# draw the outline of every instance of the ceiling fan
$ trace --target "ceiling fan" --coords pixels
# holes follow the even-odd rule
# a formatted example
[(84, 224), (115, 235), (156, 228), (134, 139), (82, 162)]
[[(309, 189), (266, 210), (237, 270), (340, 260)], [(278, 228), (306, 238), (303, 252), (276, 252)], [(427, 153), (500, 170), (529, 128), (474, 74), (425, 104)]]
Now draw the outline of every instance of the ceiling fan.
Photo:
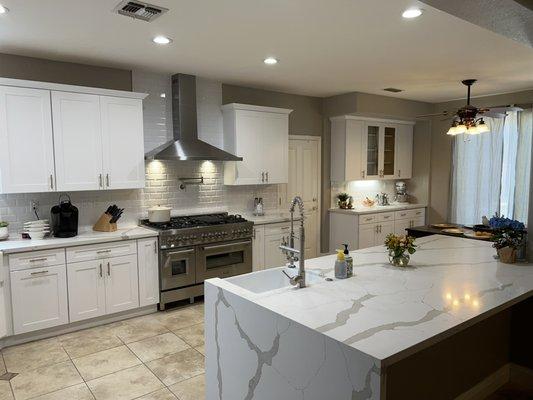
[(508, 111), (522, 111), (521, 108), (512, 106), (502, 107), (482, 108), (478, 108), (470, 104), (471, 96), (471, 86), (478, 80), (474, 79), (466, 79), (461, 82), (467, 87), (467, 104), (459, 109), (453, 114), (446, 110), (442, 112), (434, 114), (429, 114), (417, 116), (417, 118), (421, 117), (442, 116), (451, 116), (453, 119), (452, 125), (446, 134), (451, 135), (455, 135), (463, 133), (473, 135), (491, 131), (484, 121), (482, 117), (502, 118), (506, 117)]

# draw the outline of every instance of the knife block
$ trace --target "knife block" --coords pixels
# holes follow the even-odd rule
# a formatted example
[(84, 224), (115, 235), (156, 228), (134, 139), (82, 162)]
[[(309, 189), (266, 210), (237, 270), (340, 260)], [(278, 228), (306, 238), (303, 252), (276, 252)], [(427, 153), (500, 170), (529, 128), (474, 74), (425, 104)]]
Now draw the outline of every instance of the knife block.
[(115, 223), (111, 223), (110, 220), (113, 217), (105, 213), (100, 216), (100, 217), (94, 225), (93, 228), (94, 231), (107, 232), (112, 232), (117, 231), (117, 224)]

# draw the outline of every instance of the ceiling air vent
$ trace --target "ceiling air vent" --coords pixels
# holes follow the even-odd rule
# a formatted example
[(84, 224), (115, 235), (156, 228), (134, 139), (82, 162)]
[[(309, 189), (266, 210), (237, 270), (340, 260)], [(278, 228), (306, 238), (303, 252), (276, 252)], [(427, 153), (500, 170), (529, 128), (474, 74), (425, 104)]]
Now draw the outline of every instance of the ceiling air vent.
[(139, 1), (126, 1), (128, 0), (120, 2), (115, 8), (114, 11), (121, 15), (127, 16), (135, 19), (139, 19), (148, 22), (152, 21), (164, 13), (168, 11), (168, 9), (150, 4)]
[(382, 90), (394, 93), (398, 93), (403, 91), (402, 89), (394, 88), (386, 88)]

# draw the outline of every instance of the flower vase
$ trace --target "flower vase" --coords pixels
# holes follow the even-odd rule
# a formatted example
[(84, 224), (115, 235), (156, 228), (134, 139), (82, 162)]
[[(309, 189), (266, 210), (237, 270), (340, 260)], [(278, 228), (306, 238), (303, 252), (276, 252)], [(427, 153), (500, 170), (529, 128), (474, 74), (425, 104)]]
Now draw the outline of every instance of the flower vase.
[(499, 258), (502, 263), (512, 264), (516, 263), (516, 260), (517, 250), (511, 247), (504, 247), (497, 250)]
[(390, 251), (389, 256), (389, 262), (393, 265), (397, 267), (407, 267), (409, 263), (410, 259), (409, 255), (404, 253), (400, 255), (396, 255)]

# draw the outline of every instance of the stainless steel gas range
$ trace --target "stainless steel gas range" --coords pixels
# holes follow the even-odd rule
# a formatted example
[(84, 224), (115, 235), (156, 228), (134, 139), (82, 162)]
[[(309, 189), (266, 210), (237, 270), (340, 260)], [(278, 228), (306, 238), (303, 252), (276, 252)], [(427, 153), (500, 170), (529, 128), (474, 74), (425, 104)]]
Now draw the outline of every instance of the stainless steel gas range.
[(203, 295), (203, 280), (215, 277), (223, 278), (240, 274), (252, 272), (252, 245), (253, 223), (246, 220), (239, 215), (228, 215), (228, 213), (196, 215), (179, 217), (172, 217), (170, 222), (162, 223), (151, 223), (147, 220), (140, 220), (141, 225), (159, 231), (160, 310), (164, 310), (167, 303)]

